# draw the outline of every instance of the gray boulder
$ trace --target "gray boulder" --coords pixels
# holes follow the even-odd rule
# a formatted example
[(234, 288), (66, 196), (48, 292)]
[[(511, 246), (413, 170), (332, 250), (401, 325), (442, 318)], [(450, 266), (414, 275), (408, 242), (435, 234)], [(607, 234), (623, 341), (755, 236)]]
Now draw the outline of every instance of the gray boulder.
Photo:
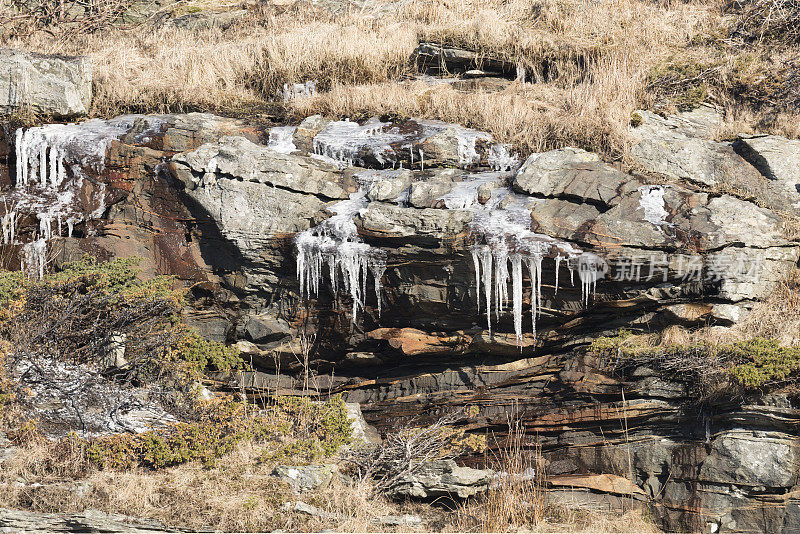
[(329, 486), (336, 474), (338, 474), (338, 468), (334, 465), (312, 465), (302, 466), (280, 465), (274, 468), (272, 472), (273, 476), (289, 484), (295, 492), (300, 492), (311, 491), (323, 488)]
[(598, 155), (575, 148), (565, 148), (530, 156), (519, 170), (514, 179), (513, 186), (516, 191), (536, 196), (566, 198), (612, 206), (616, 198), (623, 194), (633, 192), (638, 185), (623, 173), (600, 161)]
[(411, 497), (424, 499), (434, 497), (450, 496), (464, 499), (485, 491), (489, 489), (495, 475), (495, 471), (476, 469), (458, 466), (454, 460), (436, 460), (425, 465), (415, 473), (400, 480), (388, 493), (395, 498)]
[(90, 58), (80, 56), (76, 57), (39, 54), (10, 49), (0, 49), (0, 113), (11, 113), (20, 108), (29, 107), (33, 112), (60, 117), (67, 117), (87, 114), (91, 103), (92, 65)]
[(777, 207), (792, 211), (800, 206), (800, 141), (771, 135), (760, 136), (740, 136), (739, 140), (733, 145), (735, 150), (769, 180), (767, 186), (777, 198), (785, 202)]

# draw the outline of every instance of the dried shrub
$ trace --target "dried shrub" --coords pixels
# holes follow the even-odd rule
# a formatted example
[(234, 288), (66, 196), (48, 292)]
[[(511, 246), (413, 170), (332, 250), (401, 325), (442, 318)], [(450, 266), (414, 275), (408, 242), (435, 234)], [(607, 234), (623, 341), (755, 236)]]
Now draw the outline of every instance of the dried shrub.
[(731, 31), (733, 36), (748, 42), (764, 42), (787, 45), (800, 44), (800, 0), (735, 0), (729, 4), (728, 9), (736, 14), (736, 20)]
[(464, 410), (458, 410), (440, 417), (435, 423), (423, 427), (415, 426), (413, 421), (402, 428), (387, 435), (383, 443), (379, 445), (365, 445), (349, 449), (343, 456), (343, 461), (350, 465), (354, 474), (361, 482), (371, 481), (371, 493), (376, 496), (380, 494), (390, 493), (392, 489), (417, 473), (433, 460), (454, 459), (468, 452), (476, 453), (485, 450), (485, 440), (482, 436), (470, 435), (452, 425), (466, 417)]

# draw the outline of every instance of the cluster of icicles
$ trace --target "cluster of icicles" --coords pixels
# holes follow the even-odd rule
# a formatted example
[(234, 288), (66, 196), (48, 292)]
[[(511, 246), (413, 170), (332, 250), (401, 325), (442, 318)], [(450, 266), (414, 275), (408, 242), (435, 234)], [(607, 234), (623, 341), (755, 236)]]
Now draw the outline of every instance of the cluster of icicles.
[[(459, 183), (442, 199), (448, 209), (466, 209), (474, 213), (471, 231), (476, 243), (471, 249), (475, 272), (478, 303), (484, 298), (488, 328), (491, 333), (493, 318), (497, 321), (510, 300), (516, 337), (521, 348), (523, 336), (523, 266), (527, 268), (532, 287), (531, 313), (535, 340), (537, 318), (542, 312), (542, 263), (544, 258), (553, 257), (555, 261), (555, 291), (558, 292), (558, 277), (562, 262), (569, 270), (572, 284), (577, 270), (581, 285), (582, 305), (587, 306), (600, 278), (605, 275), (606, 265), (597, 255), (583, 252), (569, 244), (531, 231), (529, 203), (536, 200), (513, 193), (508, 187), (496, 187), (488, 204), (479, 204), (477, 196), (481, 185), (501, 180), (518, 167), (519, 162), (506, 145), (494, 144), (490, 146), (489, 163), (496, 171), (472, 174), (473, 178)], [(368, 205), (364, 187), (381, 174), (393, 171), (368, 171), (358, 174), (363, 178), (361, 190), (331, 208), (335, 215), (315, 227), (300, 233), (296, 238), (297, 256), (297, 274), (300, 284), (301, 298), (317, 294), (326, 269), (334, 292), (342, 285), (352, 298), (354, 322), (359, 309), (364, 308), (367, 273), (372, 274), (380, 313), (381, 297), (381, 279), (386, 267), (386, 253), (360, 241), (353, 218)], [(369, 152), (381, 165), (394, 150), (388, 145), (405, 139), (395, 128), (384, 133), (387, 124), (373, 119), (362, 124), (346, 121), (331, 123), (314, 138), (313, 144), (316, 157), (332, 160), (343, 168), (362, 162), (361, 155)], [(492, 138), (486, 134), (435, 121), (420, 121), (425, 136), (451, 127), (458, 136), (460, 165), (466, 167), (477, 163), (476, 141), (480, 139), (490, 142)], [(290, 131), (270, 133), (271, 143), (277, 149), (287, 146)]]
[[(559, 272), (563, 261), (570, 273), (570, 283), (574, 286), (574, 272), (578, 271), (582, 292), (582, 304), (587, 307), (591, 297), (595, 292), (597, 280), (603, 276), (603, 262), (593, 254), (583, 253), (576, 256), (564, 256), (557, 248), (545, 243), (540, 243), (523, 252), (508, 253), (505, 249), (494, 249), (487, 245), (475, 245), (471, 248), (476, 280), (476, 290), (479, 312), (481, 298), (485, 300), (485, 310), (489, 332), (491, 333), (493, 311), (495, 320), (499, 320), (507, 302), (510, 300), (516, 338), (520, 346), (523, 338), (523, 264), (527, 269), (531, 284), (531, 313), (534, 341), (536, 336), (537, 317), (542, 313), (542, 262), (551, 252), (547, 249), (555, 249), (555, 271), (554, 294), (558, 294), (559, 284)], [(508, 288), (509, 278), (511, 279), (511, 292), (509, 300)], [(481, 292), (481, 284), (483, 284), (483, 296)]]
[[(131, 117), (123, 117), (109, 121), (95, 119), (76, 124), (53, 124), (17, 130), (15, 134), (16, 180), (16, 192), (12, 206), (6, 205), (6, 211), (2, 218), (2, 234), (3, 244), (14, 244), (16, 236), (16, 223), (21, 211), (34, 211), (39, 221), (38, 238), (24, 245), (21, 251), (21, 268), (31, 275), (43, 276), (46, 262), (47, 242), (55, 235), (62, 235), (65, 226), (68, 238), (72, 236), (74, 225), (84, 219), (82, 215), (71, 210), (76, 192), (81, 186), (83, 178), (81, 167), (92, 167), (99, 171), (103, 169), (106, 150), (111, 140), (125, 133), (131, 126)], [(101, 214), (105, 206), (100, 206), (91, 216)], [(69, 168), (75, 179), (67, 183)], [(102, 199), (104, 183), (99, 194)]]
[[(377, 300), (377, 312), (381, 313), (381, 279), (386, 268), (386, 253), (362, 242), (352, 218), (368, 204), (364, 188), (369, 180), (362, 182), (362, 188), (349, 199), (338, 203), (331, 208), (334, 215), (317, 226), (301, 233), (296, 237), (297, 257), (297, 276), (299, 281), (301, 298), (318, 294), (326, 265), (332, 290), (336, 292), (341, 284), (352, 300), (354, 322), (360, 309), (364, 309), (368, 274), (372, 274)], [(331, 161), (341, 168), (351, 167), (356, 163), (364, 163), (361, 155), (368, 152), (383, 166), (395, 152), (390, 144), (406, 140), (407, 136), (394, 127), (386, 131), (388, 124), (371, 118), (363, 124), (349, 121), (332, 122), (313, 138), (314, 156)], [(447, 127), (454, 128), (458, 135), (460, 164), (471, 166), (478, 158), (475, 146), (478, 139), (492, 140), (487, 134), (432, 121), (419, 121), (428, 136)], [(291, 140), (294, 129), (274, 128), (270, 133), (270, 147), (286, 154), (295, 148)], [(516, 160), (504, 145), (492, 146), (490, 158), (493, 165), (510, 168)], [(409, 143), (408, 147), (413, 163), (413, 150)], [(420, 149), (420, 164), (424, 157)]]
[(359, 309), (364, 309), (368, 272), (373, 277), (379, 316), (381, 309), (381, 280), (386, 267), (386, 253), (362, 242), (358, 236), (356, 227), (352, 219), (368, 202), (363, 191), (351, 195), (349, 200), (341, 201), (330, 208), (334, 215), (313, 228), (300, 233), (296, 238), (297, 256), (297, 274), (300, 285), (301, 298), (318, 294), (326, 263), (331, 286), (335, 293), (341, 284), (352, 300), (353, 321), (355, 322)]

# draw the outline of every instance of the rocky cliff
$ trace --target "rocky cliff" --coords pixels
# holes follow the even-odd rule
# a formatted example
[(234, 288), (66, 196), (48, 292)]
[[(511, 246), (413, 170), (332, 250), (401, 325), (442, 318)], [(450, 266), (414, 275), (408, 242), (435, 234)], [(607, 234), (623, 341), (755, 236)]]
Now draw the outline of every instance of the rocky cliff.
[(232, 379), (252, 392), (296, 392), (295, 375), (308, 358), (318, 392), (343, 392), (349, 402), (360, 402), (368, 420), (384, 432), (412, 417), (424, 421), (457, 406), (478, 407), (467, 426), (472, 432), (503, 435), (511, 415), (522, 419), (530, 443), (540, 442), (552, 491), (583, 506), (624, 507), (650, 503), (665, 528), (683, 530), (792, 532), (800, 529), (796, 473), (798, 405), (785, 393), (699, 403), (688, 378), (639, 364), (623, 369), (583, 349), (593, 340), (623, 329), (656, 333), (672, 325), (729, 327), (741, 320), (795, 268), (800, 249), (780, 216), (798, 203), (798, 143), (777, 137), (741, 137), (729, 143), (712, 138), (720, 117), (704, 109), (667, 118), (641, 111), (630, 134), (637, 140), (627, 166), (603, 162), (597, 155), (571, 147), (523, 158), (485, 133), (436, 121), (334, 121), (315, 115), (294, 126), (273, 127), (203, 114), (131, 116), (9, 131), (0, 146), (0, 177), (5, 197), (3, 231), (5, 267), (22, 268), (35, 278), (41, 270), (88, 253), (99, 258), (139, 255), (146, 274), (172, 274), (190, 290), (194, 308), (187, 320), (209, 338), (237, 344), (256, 369)]

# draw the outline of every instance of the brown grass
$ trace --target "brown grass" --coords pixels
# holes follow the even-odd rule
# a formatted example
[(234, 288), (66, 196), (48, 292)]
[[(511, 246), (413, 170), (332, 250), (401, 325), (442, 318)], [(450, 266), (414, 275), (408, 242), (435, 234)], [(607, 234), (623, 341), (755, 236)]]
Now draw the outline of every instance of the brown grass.
[[(675, 1), (611, 0), (588, 2), (581, 0), (446, 0), (439, 3), (408, 0), (401, 2), (380, 2), (335, 16), (330, 11), (307, 3), (251, 4), (249, 15), (229, 29), (190, 30), (171, 27), (116, 29), (59, 39), (42, 32), (11, 40), (7, 45), (43, 52), (87, 54), (95, 61), (95, 114), (110, 115), (128, 111), (149, 112), (204, 110), (239, 114), (277, 100), (283, 84), (316, 79), (323, 94), (313, 102), (298, 102), (290, 109), (294, 116), (318, 111), (341, 116), (376, 114), (414, 115), (462, 122), (490, 131), (500, 140), (516, 143), (524, 152), (575, 144), (616, 158), (625, 153), (630, 112), (653, 99), (648, 95), (647, 80), (653, 66), (684, 53), (707, 36), (721, 33), (723, 21), (719, 2), (688, 3)], [(532, 83), (519, 84), (499, 93), (462, 93), (451, 88), (402, 83), (415, 70), (409, 58), (419, 41), (432, 41), (473, 48), (481, 54), (524, 66)], [(736, 124), (744, 130), (765, 125), (765, 114), (753, 112), (753, 116), (739, 113)], [(798, 124), (788, 113), (779, 123)], [(692, 53), (711, 54), (711, 45)]]

